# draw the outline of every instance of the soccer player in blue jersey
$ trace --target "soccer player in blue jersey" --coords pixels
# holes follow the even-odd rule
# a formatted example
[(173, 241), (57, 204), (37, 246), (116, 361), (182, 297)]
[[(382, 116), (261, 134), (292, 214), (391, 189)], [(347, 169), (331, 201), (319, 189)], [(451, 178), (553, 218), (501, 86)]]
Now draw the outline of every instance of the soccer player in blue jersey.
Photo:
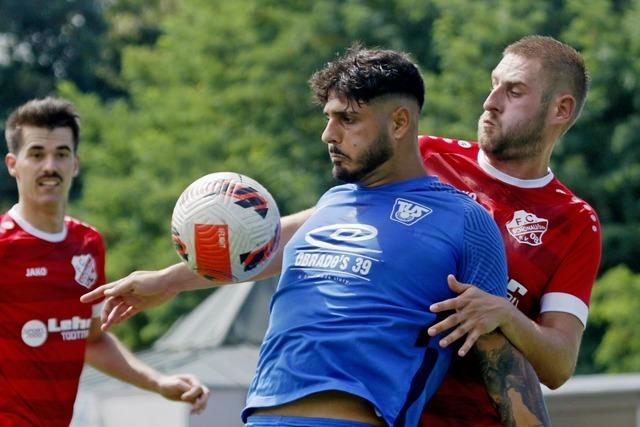
[[(404, 54), (387, 50), (370, 50), (355, 46), (311, 77), (310, 85), (328, 120), (321, 139), (327, 144), (334, 177), (346, 183), (324, 193), (313, 211), (306, 211), (290, 219), (282, 238), (288, 244), (263, 276), (283, 271), (273, 300), (269, 327), (261, 349), (257, 368), (241, 418), (250, 426), (417, 426), (424, 404), (441, 382), (451, 359), (451, 350), (438, 347), (438, 338), (429, 336), (426, 329), (437, 321), (428, 305), (454, 296), (446, 282), (452, 275), (491, 294), (506, 296), (506, 267), (503, 244), (496, 225), (485, 210), (462, 193), (426, 175), (417, 146), (418, 122), (424, 99), (424, 85), (418, 69)], [(506, 425), (541, 425), (549, 423), (540, 388), (531, 368), (500, 334), (483, 336), (475, 347), (490, 392), (496, 392), (496, 401)], [(180, 263), (162, 271), (138, 273), (102, 287), (82, 298), (86, 301), (107, 295), (103, 319), (105, 328), (145, 308), (165, 301), (181, 291), (216, 285), (196, 276)]]

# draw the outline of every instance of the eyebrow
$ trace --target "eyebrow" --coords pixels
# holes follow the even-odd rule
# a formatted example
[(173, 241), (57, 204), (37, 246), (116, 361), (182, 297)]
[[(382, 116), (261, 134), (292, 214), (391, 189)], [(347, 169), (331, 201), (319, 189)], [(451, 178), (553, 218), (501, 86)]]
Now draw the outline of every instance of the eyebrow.
[[(519, 86), (530, 87), (524, 81), (520, 80), (507, 79), (505, 80), (501, 80), (500, 83), (505, 84), (512, 86)], [(492, 75), (491, 77), (491, 81), (492, 85), (496, 82), (497, 78), (496, 77)]]
[[(27, 148), (27, 151), (35, 151), (44, 150), (45, 148), (44, 146), (40, 145), (32, 145)], [(72, 152), (72, 149), (67, 145), (60, 145), (55, 147), (56, 152), (57, 151), (67, 151)]]
[(341, 117), (344, 117), (348, 115), (359, 115), (360, 113), (361, 112), (351, 109), (349, 109), (349, 107), (346, 108), (342, 110), (330, 111), (324, 111), (324, 114), (328, 116), (329, 114)]

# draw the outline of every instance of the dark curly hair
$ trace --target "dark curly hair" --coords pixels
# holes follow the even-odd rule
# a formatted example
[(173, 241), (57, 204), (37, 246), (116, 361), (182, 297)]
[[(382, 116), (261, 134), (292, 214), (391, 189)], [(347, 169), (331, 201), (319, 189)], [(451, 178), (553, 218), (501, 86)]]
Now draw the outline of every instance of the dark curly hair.
[(322, 105), (327, 103), (330, 92), (358, 103), (369, 103), (372, 99), (387, 95), (406, 95), (414, 98), (421, 110), (424, 102), (425, 86), (418, 67), (412, 62), (407, 54), (391, 50), (371, 49), (364, 48), (359, 44), (354, 44), (349, 48), (344, 56), (339, 57), (314, 74), (309, 81), (315, 100)]

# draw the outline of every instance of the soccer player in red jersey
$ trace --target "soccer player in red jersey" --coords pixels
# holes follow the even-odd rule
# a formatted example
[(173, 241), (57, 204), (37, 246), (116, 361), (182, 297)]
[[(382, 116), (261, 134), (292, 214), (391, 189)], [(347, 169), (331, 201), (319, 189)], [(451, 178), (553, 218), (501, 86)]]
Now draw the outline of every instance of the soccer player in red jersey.
[[(550, 158), (554, 145), (579, 116), (586, 96), (588, 78), (582, 58), (573, 48), (550, 37), (530, 36), (509, 45), (491, 76), (492, 86), (478, 124), (478, 143), (426, 136), (420, 138), (420, 148), (427, 170), (466, 193), (485, 207), (493, 216), (501, 231), (507, 252), (509, 279), (509, 301), (489, 295), (472, 286), (451, 281), (450, 285), (460, 296), (431, 306), (432, 312), (455, 310), (454, 314), (429, 329), (430, 336), (454, 328), (439, 344), (446, 346), (461, 338), (460, 356), (466, 354), (480, 335), (497, 328), (520, 350), (533, 366), (542, 383), (553, 389), (559, 387), (573, 374), (583, 331), (587, 320), (589, 299), (600, 261), (601, 249), (600, 227), (596, 213), (587, 203), (577, 197), (554, 176), (549, 167)], [(443, 384), (427, 406), (421, 423), (425, 426), (500, 426), (496, 411), (478, 372), (478, 365), (468, 357), (455, 358)], [(493, 402), (500, 402), (499, 397), (493, 396)]]
[(16, 179), (19, 196), (19, 202), (0, 218), (0, 426), (24, 427), (28, 426), (67, 427), (71, 420), (80, 374), (85, 360), (97, 369), (142, 388), (156, 392), (169, 399), (190, 403), (194, 412), (204, 410), (209, 391), (192, 374), (163, 375), (145, 364), (128, 351), (114, 336), (100, 330), (99, 308), (80, 303), (79, 297), (89, 290), (104, 283), (105, 252), (101, 235), (93, 228), (65, 215), (71, 184), (79, 169), (79, 159), (76, 152), (79, 139), (79, 119), (72, 104), (62, 99), (46, 98), (31, 101), (16, 109), (7, 120), (5, 134), (8, 150), (5, 160), (10, 175)]

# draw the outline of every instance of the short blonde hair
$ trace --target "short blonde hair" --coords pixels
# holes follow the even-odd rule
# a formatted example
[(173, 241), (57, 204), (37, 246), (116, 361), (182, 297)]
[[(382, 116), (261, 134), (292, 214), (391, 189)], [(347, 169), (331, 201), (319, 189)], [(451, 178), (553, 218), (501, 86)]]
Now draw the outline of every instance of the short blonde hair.
[(511, 54), (538, 60), (542, 67), (546, 84), (546, 96), (550, 97), (560, 91), (568, 90), (576, 100), (576, 107), (569, 127), (576, 121), (584, 107), (590, 78), (583, 59), (580, 53), (573, 47), (548, 36), (533, 35), (524, 37), (506, 47), (502, 55)]

